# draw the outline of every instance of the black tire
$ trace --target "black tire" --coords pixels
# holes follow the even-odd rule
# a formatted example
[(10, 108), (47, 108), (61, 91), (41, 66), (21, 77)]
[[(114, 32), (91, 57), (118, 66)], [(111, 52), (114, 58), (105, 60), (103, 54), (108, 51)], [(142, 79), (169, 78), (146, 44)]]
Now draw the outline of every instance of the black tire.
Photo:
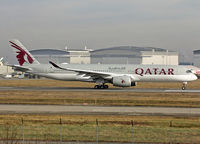
[(100, 89), (104, 89), (104, 85), (100, 85), (100, 87), (99, 85)]
[(104, 85), (104, 89), (108, 89), (109, 88), (108, 85)]
[(94, 89), (108, 89), (108, 85), (96, 85), (95, 84)]
[(182, 90), (185, 90), (186, 89), (185, 86), (182, 86)]

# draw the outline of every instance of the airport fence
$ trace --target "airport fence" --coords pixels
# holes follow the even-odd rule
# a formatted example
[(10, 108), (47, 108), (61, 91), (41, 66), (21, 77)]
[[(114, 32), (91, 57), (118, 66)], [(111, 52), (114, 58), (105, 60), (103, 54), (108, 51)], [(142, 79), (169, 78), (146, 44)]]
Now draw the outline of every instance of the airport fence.
[(99, 120), (93, 121), (80, 121), (56, 120), (47, 120), (43, 121), (39, 120), (26, 120), (22, 119), (17, 121), (9, 120), (5, 123), (0, 124), (0, 137), (1, 143), (12, 144), (23, 143), (54, 143), (77, 142), (88, 142), (99, 143), (103, 142), (110, 143), (116, 142), (125, 143), (157, 143), (182, 144), (180, 143), (189, 144), (196, 144), (200, 143), (200, 131), (199, 127), (191, 126), (191, 123), (183, 122), (179, 123), (175, 121), (171, 121), (166, 125), (163, 126), (163, 123), (159, 125), (157, 121), (155, 125), (148, 125), (148, 123), (142, 123), (131, 121), (123, 121), (119, 122), (111, 121), (103, 121)]

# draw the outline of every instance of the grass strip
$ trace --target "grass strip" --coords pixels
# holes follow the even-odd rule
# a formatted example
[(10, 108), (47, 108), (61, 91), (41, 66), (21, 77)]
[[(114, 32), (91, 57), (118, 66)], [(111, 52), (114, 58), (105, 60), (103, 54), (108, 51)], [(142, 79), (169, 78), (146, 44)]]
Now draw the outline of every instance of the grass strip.
[(55, 91), (0, 91), (0, 104), (38, 104), (65, 105), (90, 105), (113, 106), (158, 106), (181, 107), (200, 107), (200, 95), (197, 93), (141, 93), (119, 92), (83, 92), (69, 92), (59, 91), (61, 92)]
[[(132, 131), (131, 120), (135, 121), (134, 122), (134, 142), (149, 142), (154, 143), (158, 142), (163, 143), (169, 143), (171, 139), (173, 142), (180, 143), (200, 143), (200, 130), (199, 132), (200, 124), (200, 117), (173, 117), (143, 116), (95, 116), (89, 115), (85, 116), (79, 115), (18, 115), (0, 115), (0, 139), (22, 139), (22, 123), (21, 119), (23, 118), (24, 124), (24, 132), (25, 140), (32, 140), (39, 141), (37, 140), (50, 141), (60, 141), (60, 117), (62, 120), (62, 136), (63, 141), (96, 141), (96, 119), (100, 120), (99, 121), (99, 140), (106, 142), (132, 142)], [(172, 126), (170, 126), (170, 121), (172, 121)]]
[[(26, 79), (20, 79), (14, 80), (10, 79), (12, 80), (1, 80), (0, 83), (0, 87), (86, 87), (93, 88), (95, 84), (93, 83), (84, 82), (68, 81), (63, 81), (44, 79), (39, 79), (35, 80), (31, 79), (32, 80)], [(174, 89), (181, 89), (182, 85), (182, 83), (180, 82), (138, 82), (136, 88), (145, 88), (143, 89), (149, 88)], [(188, 81), (187, 89), (200, 89), (200, 80), (195, 80), (197, 81), (189, 82)], [(110, 83), (109, 86), (110, 87), (114, 88)], [(135, 87), (130, 87), (133, 88)]]

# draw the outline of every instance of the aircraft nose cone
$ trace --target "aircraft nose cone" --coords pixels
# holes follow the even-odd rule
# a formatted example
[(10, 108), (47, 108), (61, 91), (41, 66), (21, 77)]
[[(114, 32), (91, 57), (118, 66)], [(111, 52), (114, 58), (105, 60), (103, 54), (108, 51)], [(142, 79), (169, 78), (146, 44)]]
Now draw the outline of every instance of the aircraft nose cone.
[(196, 70), (195, 73), (198, 78), (199, 80), (200, 78), (200, 70)]
[(195, 74), (200, 75), (200, 70), (196, 70)]

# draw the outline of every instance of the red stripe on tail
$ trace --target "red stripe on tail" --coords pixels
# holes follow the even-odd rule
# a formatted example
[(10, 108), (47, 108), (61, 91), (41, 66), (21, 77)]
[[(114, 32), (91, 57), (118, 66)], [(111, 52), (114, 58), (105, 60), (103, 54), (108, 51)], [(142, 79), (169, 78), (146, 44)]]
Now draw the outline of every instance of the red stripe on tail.
[(31, 65), (34, 61), (28, 53), (19, 46), (16, 44), (10, 41), (8, 42), (10, 42), (12, 47), (20, 51), (15, 52), (17, 53), (16, 59), (17, 58), (20, 65), (21, 66), (26, 62), (27, 62), (24, 57), (25, 57), (26, 54), (27, 56), (28, 61)]

